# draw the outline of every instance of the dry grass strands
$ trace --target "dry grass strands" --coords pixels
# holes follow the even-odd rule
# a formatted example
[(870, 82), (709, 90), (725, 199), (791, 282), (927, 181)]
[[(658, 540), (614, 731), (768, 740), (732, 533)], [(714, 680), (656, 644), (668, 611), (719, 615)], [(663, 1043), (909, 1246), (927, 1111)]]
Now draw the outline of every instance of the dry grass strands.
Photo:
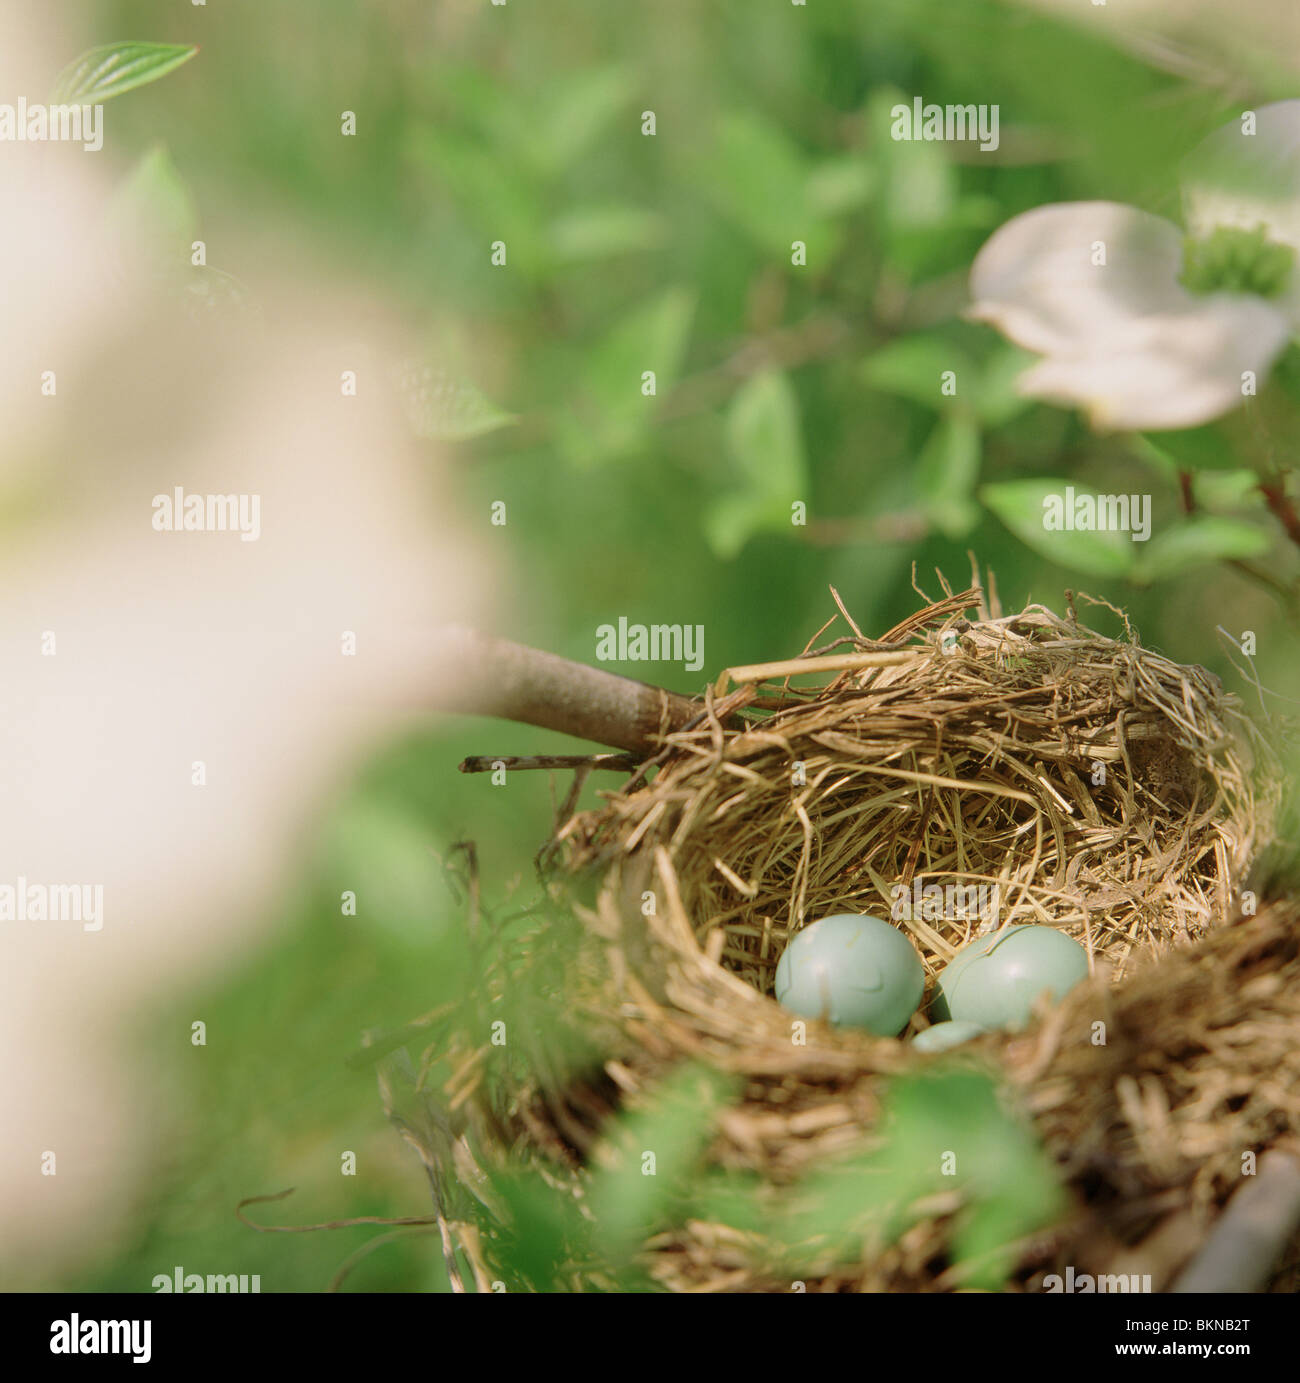
[(1276, 788), (1258, 789), (1255, 759), (1265, 750), (1213, 675), (1063, 620), (1039, 605), (1008, 618), (970, 623), (963, 618), (977, 591), (940, 602), (887, 635), (889, 665), (849, 668), (813, 690), (780, 684), (785, 706), (735, 729), (711, 714), (698, 728), (668, 737), (669, 752), (653, 780), (613, 796), (606, 809), (574, 819), (565, 831), (570, 869), (608, 865), (616, 876), (634, 871), (662, 845), (673, 877), (654, 870), (648, 886), (662, 895), (675, 886), (696, 941), (752, 987), (770, 995), (777, 960), (794, 930), (838, 910), (892, 917), (909, 933), (932, 976), (977, 931), (996, 923), (1047, 923), (1066, 931), (1122, 978), (1134, 955), (1200, 936), (1230, 913), (1231, 899), (1269, 826)]

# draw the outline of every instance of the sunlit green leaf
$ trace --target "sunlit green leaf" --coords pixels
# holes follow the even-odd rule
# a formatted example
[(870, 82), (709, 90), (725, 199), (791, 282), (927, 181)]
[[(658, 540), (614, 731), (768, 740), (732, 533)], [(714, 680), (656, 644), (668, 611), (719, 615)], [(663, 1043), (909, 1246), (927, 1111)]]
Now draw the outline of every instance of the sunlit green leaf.
[(754, 490), (768, 497), (797, 498), (805, 482), (805, 461), (797, 398), (787, 375), (770, 370), (752, 378), (735, 394), (727, 418), (727, 438), (730, 454)]
[(409, 367), (402, 373), (400, 383), (412, 428), (417, 436), (431, 440), (464, 441), (488, 434), (517, 421), (516, 416), (500, 409), (474, 386), (432, 366)]
[(1031, 407), (1034, 401), (1020, 394), (1017, 385), (1020, 376), (1037, 359), (1032, 354), (1010, 345), (1001, 345), (992, 352), (982, 367), (975, 395), (976, 410), (982, 424), (987, 427), (1001, 427)]
[(1141, 435), (1147, 443), (1184, 470), (1209, 469), (1235, 469), (1241, 466), (1242, 458), (1235, 451), (1230, 441), (1217, 426), (1211, 424), (1189, 429), (1145, 432)]
[(174, 271), (189, 266), (192, 244), (198, 232), (198, 214), (189, 188), (180, 176), (164, 145), (156, 144), (140, 158), (115, 192), (109, 210), (109, 219), (115, 233), (137, 253), (143, 253), (155, 268), (165, 271)]
[(365, 898), (367, 925), (382, 928), (412, 941), (427, 941), (432, 936), (431, 919), (446, 897), (443, 874), (427, 831), (400, 808), (373, 798), (358, 798), (337, 809), (325, 826), (322, 853), (332, 877)]
[(805, 243), (810, 265), (823, 264), (840, 237), (815, 204), (811, 195), (812, 169), (805, 155), (778, 126), (766, 118), (750, 112), (730, 112), (721, 122), (716, 145), (708, 155), (702, 155), (701, 176), (707, 193), (762, 249), (789, 264), (794, 241)]
[(807, 179), (806, 187), (809, 204), (818, 214), (828, 217), (859, 209), (871, 200), (877, 185), (876, 174), (871, 165), (859, 155), (824, 160), (813, 168)]
[(718, 498), (704, 516), (704, 535), (718, 557), (734, 557), (758, 532), (789, 532), (792, 504), (807, 493), (808, 478), (797, 396), (786, 374), (768, 370), (745, 383), (733, 399), (726, 420), (727, 451), (744, 482), (743, 488)]
[(54, 103), (96, 104), (160, 79), (194, 57), (199, 50), (197, 45), (175, 45), (135, 42), (120, 42), (91, 49), (69, 64), (56, 80), (53, 98)]
[(1270, 549), (1271, 541), (1264, 528), (1245, 520), (1215, 515), (1196, 515), (1156, 534), (1141, 551), (1134, 574), (1135, 579), (1147, 582), (1162, 580), (1218, 560), (1248, 558), (1262, 555)]
[(701, 1155), (714, 1136), (715, 1111), (734, 1089), (735, 1079), (704, 1066), (688, 1066), (669, 1075), (654, 1092), (647, 1107), (622, 1116), (608, 1134), (588, 1200), (602, 1245), (615, 1259), (633, 1254), (647, 1234), (671, 1220), (675, 1211), (684, 1210), (693, 1191), (695, 1178), (702, 1172)]
[[(673, 386), (684, 360), (694, 309), (694, 295), (683, 287), (672, 287), (640, 304), (589, 350), (573, 407), (562, 415), (558, 423), (561, 445), (575, 465), (587, 466), (625, 454), (640, 443), (659, 399)], [(654, 393), (649, 392), (648, 374), (654, 374)]]
[(953, 414), (940, 419), (932, 431), (918, 459), (917, 484), (924, 511), (948, 538), (958, 538), (968, 533), (979, 520), (978, 508), (971, 499), (978, 477), (980, 461), (980, 433), (975, 423), (963, 414)]
[[(954, 399), (961, 399), (963, 390), (974, 392), (977, 380), (975, 367), (965, 353), (939, 336), (918, 333), (898, 338), (868, 357), (862, 367), (863, 378), (871, 387), (906, 397), (936, 410), (950, 406)], [(949, 386), (955, 393), (943, 393), (945, 386)]]
[(891, 226), (896, 233), (941, 226), (950, 218), (957, 203), (957, 179), (941, 143), (918, 140), (896, 140), (892, 138), (893, 109), (896, 104), (910, 105), (910, 100), (894, 88), (880, 88), (873, 93), (867, 107), (868, 132), (883, 179), (884, 202)]
[(788, 533), (792, 530), (791, 507), (789, 503), (771, 497), (749, 492), (737, 492), (720, 496), (705, 512), (703, 523), (705, 537), (712, 551), (720, 558), (729, 559), (737, 555), (751, 539), (763, 533)]
[(1210, 510), (1238, 508), (1262, 508), (1266, 502), (1258, 488), (1260, 476), (1253, 470), (1243, 469), (1234, 471), (1204, 471), (1195, 476), (1193, 488), (1197, 506)]
[(532, 277), (541, 275), (549, 266), (543, 216), (543, 196), (535, 181), (520, 167), (485, 158), (481, 144), (458, 131), (433, 124), (413, 124), (406, 141), (414, 160), (432, 175), (439, 196), (449, 201), (457, 217), (481, 237), (484, 260), (496, 240), (505, 243), (509, 265)]
[[(1100, 576), (1124, 576), (1132, 570), (1136, 560), (1132, 538), (1129, 533), (1081, 528), (1048, 528), (1049, 501), (1063, 503), (1067, 487), (1065, 482), (1055, 477), (1004, 482), (982, 486), (978, 498), (1034, 551), (1053, 562), (1069, 569)], [(1075, 497), (1097, 498), (1096, 493), (1080, 485), (1072, 485)]]
[(735, 395), (728, 413), (726, 431), (729, 455), (744, 483), (742, 488), (720, 497), (704, 515), (705, 536), (716, 555), (732, 558), (759, 532), (790, 531), (792, 504), (806, 494), (807, 476), (797, 397), (786, 375), (771, 370), (751, 378)]
[(619, 254), (656, 248), (664, 242), (668, 228), (663, 217), (651, 211), (631, 206), (612, 205), (577, 209), (567, 212), (551, 224), (550, 233), (551, 250), (556, 261), (565, 264), (605, 258)]
[(602, 64), (585, 71), (564, 73), (555, 83), (554, 96), (541, 112), (523, 110), (527, 120), (529, 158), (535, 167), (546, 176), (552, 176), (570, 167), (608, 130), (620, 113), (629, 109), (635, 91), (628, 72), (620, 67)]
[(888, 1086), (880, 1127), (889, 1132), (878, 1148), (816, 1169), (783, 1199), (783, 1213), (769, 1218), (767, 1229), (797, 1255), (804, 1248), (823, 1253), (828, 1245), (850, 1258), (859, 1252), (864, 1232), (893, 1241), (920, 1216), (914, 1206), (928, 1196), (958, 1192), (962, 1197), (956, 1241), (958, 1261), (979, 1257), (970, 1267), (970, 1281), (989, 1287), (1000, 1286), (1011, 1264), (1010, 1245), (1051, 1221), (1061, 1208), (1062, 1196), (1050, 1161), (1029, 1128), (1005, 1109), (993, 1078), (982, 1071), (940, 1065), (924, 1075), (897, 1079)]

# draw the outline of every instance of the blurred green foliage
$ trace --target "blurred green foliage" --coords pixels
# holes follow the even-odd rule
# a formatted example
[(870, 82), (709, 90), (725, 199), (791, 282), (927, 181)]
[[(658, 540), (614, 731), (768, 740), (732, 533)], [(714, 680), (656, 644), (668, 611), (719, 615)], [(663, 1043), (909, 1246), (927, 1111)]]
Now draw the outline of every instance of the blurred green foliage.
[[(113, 104), (114, 149), (135, 151), (121, 167), (123, 215), (143, 196), (174, 229), (198, 219), (215, 260), (255, 296), (276, 265), (247, 207), (398, 306), (428, 348), (405, 382), (413, 434), (448, 448), (463, 522), (488, 529), (490, 505), (505, 499), (501, 633), (590, 662), (597, 625), (617, 617), (704, 625), (706, 670), (624, 668), (689, 692), (724, 665), (796, 652), (830, 612), (831, 583), (867, 633), (879, 633), (916, 606), (911, 570), (933, 595), (936, 567), (964, 586), (970, 549), (992, 568), (1008, 608), (1078, 584), (1128, 609), (1146, 642), (1240, 684), (1215, 629), (1256, 631), (1262, 683), (1285, 686), (1294, 636), (1268, 583), (1292, 585), (1299, 565), (1254, 485), (1255, 474), (1230, 424), (1142, 438), (1094, 436), (1077, 416), (1017, 398), (1012, 383), (1027, 357), (961, 317), (968, 265), (988, 234), (1018, 212), (1052, 201), (1111, 198), (1177, 217), (1177, 160), (1229, 113), (1222, 84), (1158, 66), (1128, 45), (1001, 0), (610, 5), (589, 1), (356, 5), (348, 0), (197, 8), (108, 0), (94, 10), (102, 40), (138, 33), (202, 51), (167, 80)], [(264, 1290), (318, 1287), (371, 1230), (258, 1237), (233, 1219), (236, 1200), (296, 1183), (299, 1195), (273, 1208), (285, 1220), (425, 1213), (428, 1188), (381, 1116), (372, 1071), (347, 1064), (365, 1029), (395, 1030), (465, 983), (460, 901), (447, 891), (440, 863), (464, 834), (476, 838), (494, 900), (524, 899), (554, 803), (542, 775), (517, 775), (504, 793), (453, 770), (461, 755), (573, 748), (522, 727), (444, 721), (371, 763), (347, 799), (327, 808), (273, 939), (255, 963), (142, 1020), (142, 1060), (172, 1097), (137, 1238), (66, 1284), (137, 1289), (173, 1266), (263, 1273)], [(827, 1168), (824, 1206), (861, 1214), (926, 1191), (911, 1153), (960, 1129), (972, 1192), (960, 1248), (996, 1286), (998, 1248), (1052, 1208), (1051, 1180), (971, 1075), (897, 1091), (897, 1139), (866, 1168)], [(682, 1179), (699, 1147), (699, 1073), (684, 1073), (653, 1128), (631, 1126), (631, 1144), (658, 1145), (667, 1171), (647, 1189), (635, 1164), (601, 1173), (610, 1254), (699, 1193), (741, 1221), (753, 1209), (742, 1183), (691, 1190)], [(1140, 554), (1099, 534), (1044, 534), (1034, 505), (1057, 479), (1094, 492), (1151, 492), (1157, 538)], [(1001, 152), (889, 139), (889, 107), (918, 93), (930, 101), (999, 104)], [(574, 1218), (522, 1180), (510, 1187), (522, 1276), (543, 1281)], [(392, 1242), (356, 1268), (353, 1286), (445, 1288), (434, 1239)], [(1292, 76), (1261, 54), (1243, 61), (1219, 54), (1245, 103), (1285, 96)], [(181, 1014), (205, 1012), (213, 1037), (185, 1061), (164, 1060)], [(1189, 469), (1202, 514), (1184, 519), (1180, 473)], [(338, 1176), (340, 1149), (365, 1148), (357, 1178)], [(1294, 356), (1276, 374), (1284, 396), (1299, 399)], [(359, 889), (360, 916), (339, 917), (340, 888)], [(357, 112), (356, 137), (339, 136), (345, 110)]]

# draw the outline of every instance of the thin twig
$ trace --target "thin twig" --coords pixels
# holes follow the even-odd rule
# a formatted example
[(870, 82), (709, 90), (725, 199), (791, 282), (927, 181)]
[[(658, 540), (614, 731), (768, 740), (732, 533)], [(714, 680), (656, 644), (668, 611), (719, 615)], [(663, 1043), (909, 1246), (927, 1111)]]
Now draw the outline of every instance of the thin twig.
[(261, 1203), (279, 1201), (294, 1193), (296, 1189), (292, 1187), (278, 1193), (250, 1197), (240, 1201), (235, 1208), (236, 1217), (246, 1226), (259, 1232), (300, 1233), (339, 1229), (363, 1225), (408, 1226), (430, 1225), (438, 1222), (438, 1216), (410, 1217), (388, 1217), (362, 1216), (320, 1223), (296, 1225), (260, 1225), (250, 1220), (242, 1213), (245, 1206)]
[(590, 755), (469, 756), (459, 764), (459, 772), (470, 774), (495, 771), (499, 766), (507, 771), (530, 770), (595, 769), (625, 772), (632, 772), (639, 761), (627, 754), (599, 754)]
[(1294, 588), (1279, 580), (1263, 568), (1241, 559), (1226, 559), (1226, 564), (1247, 578), (1267, 588), (1289, 606), (1297, 601), (1298, 593)]
[(380, 1235), (364, 1243), (341, 1264), (325, 1288), (326, 1293), (337, 1292), (353, 1269), (365, 1258), (381, 1247), (388, 1243), (415, 1235), (429, 1234), (433, 1232), (432, 1225), (408, 1230), (394, 1230), (386, 1234)]

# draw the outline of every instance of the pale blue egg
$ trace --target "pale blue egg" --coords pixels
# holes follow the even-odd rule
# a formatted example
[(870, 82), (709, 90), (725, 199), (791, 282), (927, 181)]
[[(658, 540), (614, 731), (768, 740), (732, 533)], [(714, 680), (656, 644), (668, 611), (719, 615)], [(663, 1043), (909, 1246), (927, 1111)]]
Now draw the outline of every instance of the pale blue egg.
[(1047, 925), (1022, 925), (1009, 927), (972, 942), (954, 957), (939, 975), (933, 1009), (936, 1019), (963, 1019), (988, 1028), (1022, 1026), (1029, 1019), (1035, 1000), (1044, 992), (1057, 1000), (1089, 975), (1086, 950), (1065, 933)]
[(919, 956), (903, 933), (887, 922), (865, 915), (837, 914), (806, 926), (791, 939), (777, 966), (774, 995), (783, 1006), (802, 1017), (825, 1020), (835, 1025), (862, 1027), (879, 1036), (896, 1036), (919, 1005), (924, 987), (924, 972)]
[(949, 1049), (960, 1045), (983, 1033), (988, 1030), (973, 1022), (958, 1020), (948, 1020), (935, 1023), (917, 1034), (912, 1040), (912, 1045), (917, 1051), (935, 1052)]

